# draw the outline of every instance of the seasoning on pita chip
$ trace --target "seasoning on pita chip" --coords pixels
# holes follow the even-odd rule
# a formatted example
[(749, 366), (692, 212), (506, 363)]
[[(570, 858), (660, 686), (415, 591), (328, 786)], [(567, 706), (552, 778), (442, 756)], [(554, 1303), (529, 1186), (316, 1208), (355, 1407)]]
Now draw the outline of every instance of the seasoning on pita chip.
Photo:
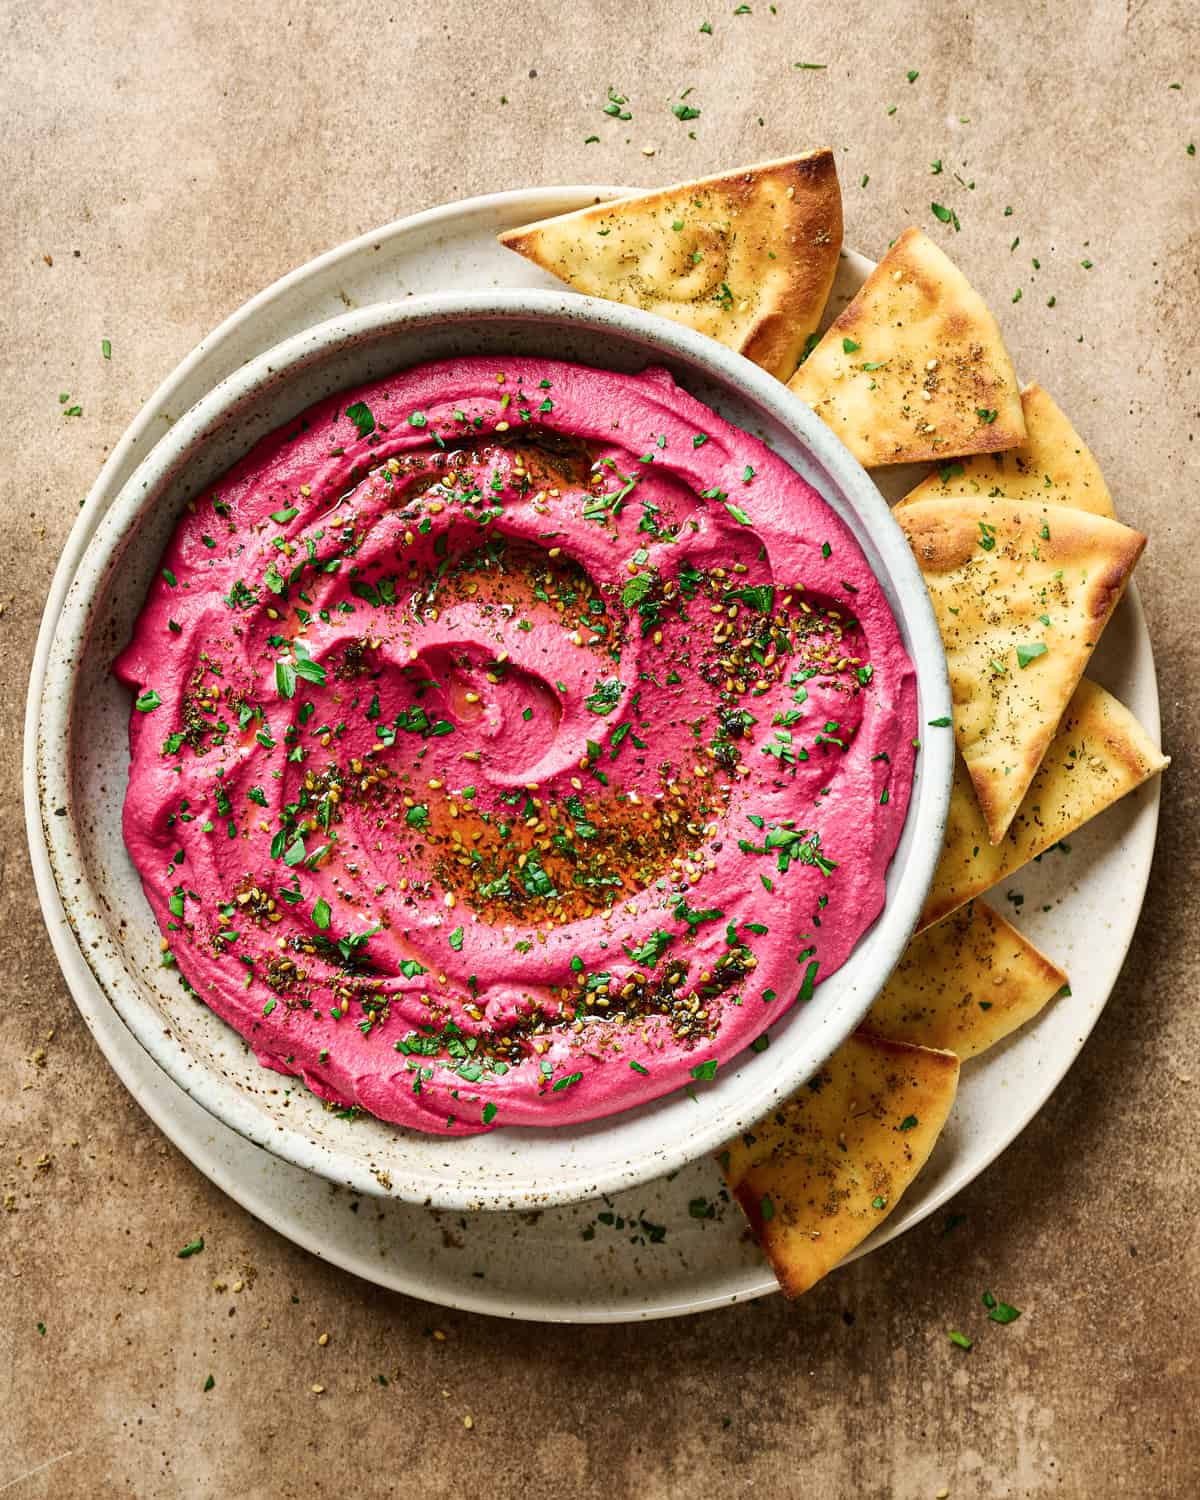
[(1024, 800), (1001, 843), (989, 844), (984, 818), (961, 757), (957, 757), (943, 850), (917, 929), (923, 930), (1001, 881), (1169, 765), (1132, 713), (1102, 688), (1085, 678), (1080, 682)]
[(915, 227), (902, 234), (791, 379), (789, 388), (805, 400), (867, 468), (913, 461), (945, 461), (965, 455), (1009, 449), (1025, 441), (1026, 431), (1015, 373), (994, 317), (960, 271), (938, 247)]
[(949, 1113), (957, 1087), (960, 1060), (950, 1052), (922, 1049), (860, 1033), (851, 1036), (801, 1089), (764, 1120), (729, 1143), (718, 1158), (731, 1191), (742, 1208), (786, 1295), (794, 1298), (809, 1289), (886, 1219), (928, 1158)]
[(862, 1025), (876, 1036), (929, 1048), (950, 1050), (964, 1060), (983, 1052), (1034, 1017), (1067, 984), (1067, 976), (1006, 919), (981, 900), (976, 899), (914, 937)]
[(960, 463), (951, 463), (932, 473), (904, 497), (898, 504), (960, 496), (981, 497), (998, 495), (1013, 499), (1068, 506), (1111, 518), (1116, 515), (1112, 499), (1096, 460), (1059, 407), (1037, 383), (1030, 383), (1020, 392), (1027, 437), (1023, 443), (1004, 452), (967, 458)]
[(583, 293), (642, 308), (680, 322), (736, 350), (784, 381), (792, 373), (822, 314), (836, 272), (842, 240), (842, 206), (833, 153), (824, 149), (597, 205), (502, 233), (500, 241)]
[(895, 512), (925, 578), (946, 649), (957, 741), (985, 815), (991, 844), (999, 843), (1021, 802), (1074, 689), (1144, 547), (1145, 536), (1112, 520), (1072, 509), (999, 498), (912, 502)]

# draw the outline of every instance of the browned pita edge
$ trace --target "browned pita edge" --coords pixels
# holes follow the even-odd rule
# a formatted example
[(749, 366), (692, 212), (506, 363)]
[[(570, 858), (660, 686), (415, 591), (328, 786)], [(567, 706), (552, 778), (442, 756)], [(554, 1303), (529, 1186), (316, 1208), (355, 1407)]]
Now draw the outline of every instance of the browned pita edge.
[(910, 942), (900, 962), (862, 1024), (873, 1035), (924, 1047), (951, 1051), (964, 1060), (988, 1049), (1034, 1017), (1067, 984), (1067, 976), (1014, 926), (982, 900), (974, 900), (917, 935)]
[(917, 929), (924, 930), (997, 883), (1164, 769), (1169, 762), (1128, 709), (1098, 685), (1084, 677), (1079, 684), (1016, 817), (998, 846), (988, 842), (984, 818), (960, 755), (956, 756), (954, 779), (942, 853)]
[[(584, 293), (652, 310), (715, 337), (783, 380), (793, 372), (808, 338), (819, 324), (837, 268), (842, 240), (842, 205), (833, 152), (825, 147), (802, 155), (769, 161), (607, 202), (501, 233), (498, 240)], [(661, 226), (660, 238), (672, 258), (669, 285), (639, 268)], [(644, 225), (649, 235), (628, 254), (618, 252), (622, 227), (636, 233)], [(614, 262), (601, 277), (594, 268), (597, 255)], [(700, 217), (705, 207), (716, 210), (707, 219)], [(683, 221), (681, 232), (670, 226)]]
[(977, 497), (996, 495), (1071, 507), (1115, 519), (1115, 507), (1099, 465), (1066, 416), (1040, 385), (1032, 381), (1020, 391), (1027, 435), (1026, 442), (1005, 452), (968, 457), (935, 470), (898, 502), (898, 507), (914, 502), (960, 496)]
[(904, 231), (788, 383), (868, 468), (909, 462), (936, 461), (1011, 448), (1025, 441), (1026, 431), (1016, 377), (996, 321), (983, 300), (945, 253), (916, 227)]
[(787, 1297), (795, 1297), (809, 1289), (887, 1218), (928, 1158), (954, 1101), (960, 1062), (952, 1053), (919, 1048), (860, 1033), (851, 1036), (804, 1087), (749, 1131), (732, 1140), (718, 1158), (731, 1192), (742, 1208)]
[[(987, 823), (989, 843), (998, 843), (1012, 820), (1076, 686), (1144, 548), (1145, 536), (1113, 520), (1071, 508), (991, 497), (935, 500), (908, 503), (895, 511), (929, 587), (947, 655), (958, 747), (966, 762)], [(1021, 644), (1050, 648), (1022, 668), (1015, 652)]]

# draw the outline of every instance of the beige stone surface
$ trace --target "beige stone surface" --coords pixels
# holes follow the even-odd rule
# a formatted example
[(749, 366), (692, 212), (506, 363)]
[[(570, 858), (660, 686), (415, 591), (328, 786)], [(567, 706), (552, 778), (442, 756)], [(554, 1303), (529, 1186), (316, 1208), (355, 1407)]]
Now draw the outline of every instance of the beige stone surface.
[[(1200, 29), (1190, 0), (1023, 4), (753, 3), (749, 15), (706, 0), (336, 5), (277, 0), (98, 0), (64, 6), (0, 3), (1, 407), (7, 440), (0, 506), (0, 1196), (12, 1194), (0, 1224), (0, 1496), (613, 1496), (744, 1495), (867, 1497), (1191, 1497), (1200, 1493), (1196, 1442), (1200, 1170), (1197, 612), (1196, 312), (1200, 291), (1200, 90)], [(952, 1206), (965, 1222), (943, 1237), (942, 1218), (826, 1281), (796, 1307), (775, 1299), (681, 1323), (593, 1330), (523, 1327), (442, 1312), (334, 1272), (247, 1217), (169, 1147), (114, 1078), (75, 1013), (36, 914), (19, 803), (20, 717), (41, 600), (82, 496), (138, 405), (202, 334), (263, 285), (323, 249), (408, 211), (493, 188), (589, 179), (647, 184), (826, 143), (838, 149), (850, 243), (875, 254), (910, 220), (937, 234), (999, 310), (1018, 367), (1044, 382), (1091, 443), (1124, 516), (1152, 537), (1139, 577), (1160, 664), (1169, 772), (1150, 898), (1119, 987), (1069, 1079), (1016, 1144)], [(983, 1328), (978, 1297), (987, 1286), (1025, 1311), (964, 1354), (947, 1344), (947, 1327)], [(634, 120), (624, 127), (600, 113), (609, 84), (630, 96)], [(701, 118), (681, 125), (668, 106), (689, 85)], [(212, 1290), (246, 1264), (258, 1272), (240, 1294)], [(961, 234), (932, 219), (931, 198), (956, 208)], [(174, 1250), (200, 1230), (209, 1249), (184, 1262)], [(84, 414), (63, 416), (64, 390)]]

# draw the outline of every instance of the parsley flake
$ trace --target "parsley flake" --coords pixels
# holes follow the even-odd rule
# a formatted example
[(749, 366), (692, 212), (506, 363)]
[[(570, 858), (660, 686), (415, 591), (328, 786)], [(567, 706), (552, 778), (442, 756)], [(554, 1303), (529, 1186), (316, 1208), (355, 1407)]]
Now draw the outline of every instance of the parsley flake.
[(353, 404), (347, 408), (345, 415), (353, 422), (356, 427), (360, 438), (365, 438), (375, 431), (376, 423), (373, 414), (367, 404), (360, 401)]

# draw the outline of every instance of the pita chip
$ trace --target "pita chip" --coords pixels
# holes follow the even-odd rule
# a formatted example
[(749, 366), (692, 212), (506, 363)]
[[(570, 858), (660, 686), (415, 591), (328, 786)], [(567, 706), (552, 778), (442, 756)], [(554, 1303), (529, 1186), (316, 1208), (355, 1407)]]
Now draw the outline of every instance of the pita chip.
[(1027, 439), (1017, 380), (996, 321), (977, 292), (941, 249), (916, 228), (907, 229), (899, 238), (789, 381), (790, 389), (805, 400), (867, 468), (916, 461), (946, 461), (961, 456), (1013, 448)]
[(1112, 499), (1096, 460), (1059, 407), (1040, 386), (1032, 382), (1020, 392), (1027, 437), (1023, 443), (1004, 452), (967, 458), (958, 463), (949, 463), (927, 477), (900, 501), (900, 505), (923, 500), (1000, 495), (1010, 499), (1069, 506), (1113, 519), (1115, 513)]
[(886, 1219), (927, 1159), (949, 1113), (957, 1087), (959, 1060), (950, 1052), (926, 1050), (860, 1033), (851, 1036), (806, 1085), (764, 1120), (729, 1143), (718, 1157), (730, 1189), (745, 1213), (786, 1295), (794, 1298), (809, 1289)]
[(638, 307), (678, 321), (736, 350), (782, 380), (787, 380), (820, 319), (836, 272), (842, 240), (841, 196), (832, 151), (823, 149), (597, 205), (502, 233), (499, 241), (585, 294)]
[(952, 1051), (963, 1060), (983, 1052), (1034, 1017), (1067, 982), (1067, 976), (1008, 921), (981, 900), (976, 899), (914, 937), (863, 1023), (863, 1028), (877, 1036), (924, 1047)]
[(996, 846), (989, 843), (984, 818), (961, 757), (957, 757), (942, 854), (917, 928), (920, 932), (983, 893), (1165, 768), (1169, 762), (1130, 711), (1100, 686), (1085, 678), (1080, 682), (1025, 797), (1004, 838)]
[(946, 651), (952, 695), (956, 739), (986, 818), (989, 843), (999, 844), (1022, 801), (1065, 708), (1141, 554), (1146, 537), (1114, 520), (1069, 508), (998, 498), (914, 501), (894, 511), (920, 567), (933, 602)]

